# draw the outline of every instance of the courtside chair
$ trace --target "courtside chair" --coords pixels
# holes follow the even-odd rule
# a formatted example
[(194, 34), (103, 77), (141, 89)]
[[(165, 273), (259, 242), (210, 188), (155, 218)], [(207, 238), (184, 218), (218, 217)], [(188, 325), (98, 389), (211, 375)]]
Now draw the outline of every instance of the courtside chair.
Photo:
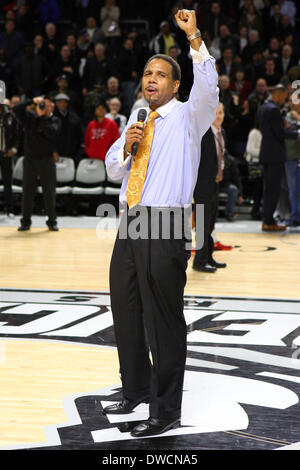
[(122, 183), (122, 179), (120, 180), (112, 180), (107, 174), (107, 184), (104, 191), (105, 195), (110, 196), (118, 196), (120, 193)]
[(84, 158), (79, 163), (76, 171), (74, 188), (73, 186), (72, 190), (72, 194), (77, 196), (92, 195), (101, 195), (104, 193), (104, 189), (106, 178), (106, 174), (104, 161), (98, 159)]
[(71, 194), (72, 192), (74, 182), (75, 178), (75, 164), (73, 159), (69, 157), (65, 157), (61, 156), (56, 164), (56, 194)]
[(22, 194), (23, 190), (22, 184), (23, 180), (23, 164), (24, 156), (20, 156), (17, 160), (13, 169), (13, 180), (12, 189), (13, 193), (20, 194)]

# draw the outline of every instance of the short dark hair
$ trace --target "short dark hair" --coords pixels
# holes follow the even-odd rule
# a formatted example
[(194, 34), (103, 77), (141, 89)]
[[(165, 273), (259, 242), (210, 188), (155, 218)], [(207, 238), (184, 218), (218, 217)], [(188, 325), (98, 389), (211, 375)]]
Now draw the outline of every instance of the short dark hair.
[(95, 103), (94, 109), (96, 112), (96, 109), (100, 106), (101, 106), (107, 110), (108, 110), (108, 106), (105, 99), (102, 97), (100, 97)]
[(144, 70), (145, 71), (149, 63), (154, 60), (159, 59), (164, 60), (169, 63), (172, 67), (172, 77), (174, 81), (179, 80), (180, 82), (181, 78), (181, 70), (180, 66), (177, 61), (176, 61), (171, 57), (165, 54), (156, 54), (149, 58), (145, 65)]

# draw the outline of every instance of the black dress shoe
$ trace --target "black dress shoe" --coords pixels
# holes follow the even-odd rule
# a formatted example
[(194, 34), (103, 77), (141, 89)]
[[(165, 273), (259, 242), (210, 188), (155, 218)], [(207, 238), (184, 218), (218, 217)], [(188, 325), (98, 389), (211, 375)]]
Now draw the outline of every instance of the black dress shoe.
[(50, 231), (59, 231), (59, 229), (57, 225), (58, 224), (47, 224)]
[(30, 230), (30, 225), (21, 224), (19, 228), (18, 227), (18, 231), (26, 231)]
[(220, 263), (216, 261), (213, 259), (212, 258), (209, 262), (210, 265), (216, 268), (224, 268), (228, 265), (225, 263)]
[(179, 428), (180, 424), (180, 418), (170, 421), (161, 420), (157, 418), (150, 418), (146, 421), (142, 422), (134, 428), (131, 432), (131, 436), (136, 437), (143, 437), (161, 434), (171, 429)]
[(149, 398), (148, 397), (144, 397), (144, 398), (136, 400), (132, 400), (124, 399), (120, 402), (110, 405), (104, 408), (102, 413), (105, 414), (127, 414), (132, 412), (134, 408), (135, 408), (140, 404), (144, 402), (144, 403), (148, 403), (149, 402)]
[(194, 265), (193, 268), (194, 270), (202, 272), (210, 273), (214, 273), (217, 269), (216, 267), (211, 265), (207, 263), (204, 265)]

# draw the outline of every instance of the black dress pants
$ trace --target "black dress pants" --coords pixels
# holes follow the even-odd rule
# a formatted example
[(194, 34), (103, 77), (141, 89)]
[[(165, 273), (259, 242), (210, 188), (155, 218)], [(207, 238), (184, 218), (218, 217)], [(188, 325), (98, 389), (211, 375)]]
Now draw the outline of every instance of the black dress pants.
[[(196, 250), (194, 259), (193, 266), (203, 266), (211, 261), (214, 249), (214, 241), (212, 235), (214, 228), (217, 216), (219, 197), (219, 184), (214, 182), (214, 190), (211, 196), (203, 195), (199, 195), (197, 199), (196, 204), (202, 204), (204, 211), (204, 222), (203, 227), (197, 227), (196, 232)], [(203, 242), (202, 247), (198, 246), (197, 234), (202, 228), (203, 232), (202, 238)], [(196, 225), (199, 221), (197, 223), (197, 216), (195, 219)], [(195, 215), (197, 212), (195, 210)]]
[[(186, 357), (186, 325), (183, 313), (187, 263), (191, 252), (186, 249), (186, 238), (175, 239), (173, 229), (174, 221), (171, 216), (171, 234), (169, 239), (164, 239), (160, 231), (158, 240), (148, 237), (135, 239), (129, 233), (131, 225), (137, 224), (137, 216), (130, 216), (125, 213), (122, 217), (112, 256), (110, 270), (110, 281), (111, 303), (114, 322), (115, 336), (118, 350), (124, 399), (138, 399), (150, 395), (150, 416), (161, 419), (175, 419), (180, 417), (181, 413), (182, 392)], [(151, 215), (148, 215), (149, 227), (151, 224)], [(148, 354), (150, 347), (151, 359)]]
[(22, 216), (21, 223), (25, 225), (30, 225), (34, 204), (34, 200), (39, 180), (42, 187), (45, 208), (48, 219), (47, 224), (51, 225), (56, 223), (56, 166), (53, 158), (44, 158), (36, 159), (25, 157), (23, 161), (23, 187), (22, 210)]
[(263, 204), (263, 222), (268, 225), (274, 224), (275, 222), (273, 215), (275, 211), (280, 195), (282, 178), (284, 174), (284, 163), (263, 163), (264, 171), (264, 181)]
[(6, 213), (13, 212), (13, 208), (12, 185), (13, 165), (13, 161), (11, 157), (6, 157), (0, 156), (0, 166), (2, 175), (2, 179), (4, 188), (4, 198), (6, 206)]

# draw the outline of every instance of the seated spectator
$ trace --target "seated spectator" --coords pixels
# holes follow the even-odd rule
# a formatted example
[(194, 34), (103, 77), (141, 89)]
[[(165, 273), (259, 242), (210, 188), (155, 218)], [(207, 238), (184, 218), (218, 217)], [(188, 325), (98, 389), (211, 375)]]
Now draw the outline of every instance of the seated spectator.
[(127, 122), (127, 118), (124, 114), (120, 114), (121, 106), (121, 101), (116, 97), (114, 98), (110, 98), (108, 101), (109, 114), (108, 112), (105, 116), (105, 117), (115, 121), (118, 126), (119, 131), (120, 135), (121, 135), (126, 126)]
[(107, 80), (113, 73), (113, 68), (111, 63), (106, 54), (106, 49), (104, 44), (100, 43), (95, 45), (94, 52), (94, 56), (87, 59), (84, 69), (83, 73), (82, 82), (83, 87), (82, 90), (83, 95), (86, 96), (88, 92), (92, 90), (96, 84), (104, 86)]
[(193, 82), (193, 67), (191, 58), (187, 54), (181, 53), (177, 46), (171, 46), (169, 50), (168, 55), (178, 62), (181, 68), (185, 72), (183, 77), (182, 77), (179, 89), (179, 96), (181, 101), (185, 101), (188, 99)]
[(239, 103), (238, 98), (230, 89), (230, 78), (226, 75), (221, 75), (219, 78), (219, 100), (223, 103), (224, 107), (225, 119), (224, 117), (223, 127), (229, 137), (232, 126), (233, 121), (239, 108)]
[(106, 40), (107, 46), (112, 52), (116, 50), (119, 44), (119, 41), (121, 34), (119, 23), (120, 15), (120, 8), (116, 4), (116, 0), (106, 0), (104, 6), (100, 9), (101, 28), (104, 33)]
[(224, 24), (220, 26), (219, 31), (219, 36), (215, 37), (212, 43), (213, 46), (219, 48), (222, 52), (226, 48), (231, 48), (233, 52), (233, 54), (236, 54), (239, 49), (239, 42), (235, 35), (232, 34), (230, 29), (228, 25)]
[(268, 89), (270, 90), (276, 86), (280, 81), (280, 76), (278, 72), (276, 72), (275, 60), (272, 58), (267, 58), (265, 62), (265, 68), (264, 72), (262, 76), (266, 81)]
[(6, 60), (8, 65), (14, 67), (16, 63), (22, 54), (24, 49), (24, 40), (22, 36), (19, 32), (15, 31), (15, 21), (8, 19), (5, 23), (5, 30), (0, 35), (0, 49), (4, 50)]
[(106, 153), (111, 146), (120, 136), (117, 124), (113, 121), (105, 117), (108, 111), (107, 106), (104, 100), (101, 100), (95, 107), (95, 119), (88, 124), (84, 138), (84, 145), (86, 154), (90, 158), (105, 160)]
[(256, 9), (253, 4), (254, 3), (249, 3), (243, 12), (240, 18), (240, 26), (246, 26), (248, 30), (253, 29), (258, 30), (261, 34), (263, 27), (263, 25), (261, 16)]
[(295, 32), (295, 28), (292, 26), (291, 21), (288, 15), (283, 15), (282, 18), (282, 27), (281, 38), (283, 41), (286, 37), (287, 36), (291, 34), (293, 35)]
[(282, 19), (281, 8), (278, 2), (273, 5), (270, 11), (269, 28), (269, 29), (268, 33), (276, 36), (277, 37), (281, 37), (282, 35), (283, 30), (282, 23)]
[(275, 62), (275, 65), (276, 67), (280, 56), (280, 43), (278, 38), (276, 37), (271, 37), (269, 41), (269, 43), (268, 48), (266, 48), (263, 54), (265, 58), (273, 58)]
[(247, 71), (247, 75), (249, 79), (252, 83), (255, 83), (259, 77), (261, 77), (264, 72), (264, 65), (265, 63), (262, 51), (258, 48), (257, 50), (253, 52), (251, 63), (245, 66), (245, 70)]
[(101, 28), (97, 27), (97, 22), (95, 18), (90, 16), (86, 21), (86, 27), (79, 32), (77, 44), (80, 50), (86, 51), (92, 47), (99, 43), (105, 43), (105, 35)]
[[(132, 30), (127, 34), (127, 38), (132, 40), (133, 44), (133, 51), (136, 57), (137, 65), (137, 69), (138, 75), (142, 76), (144, 68), (146, 62), (149, 57), (149, 51), (148, 42), (145, 35), (141, 32), (135, 30)], [(118, 54), (114, 54), (117, 61)]]
[(288, 15), (290, 19), (292, 25), (294, 26), (295, 22), (296, 10), (295, 2), (290, 0), (277, 0), (276, 4), (271, 9), (271, 13), (270, 11), (271, 16), (275, 16), (275, 13), (278, 17), (278, 12), (279, 12), (281, 16), (286, 15)]
[(65, 44), (61, 47), (59, 55), (54, 65), (53, 70), (52, 76), (55, 77), (63, 75), (67, 76), (69, 81), (70, 87), (75, 90), (79, 87), (79, 73), (78, 71), (79, 67), (79, 63), (77, 59), (71, 55), (71, 50), (69, 46)]
[(260, 38), (259, 32), (258, 31), (253, 29), (249, 31), (249, 34), (248, 43), (244, 48), (241, 55), (242, 59), (242, 60), (245, 65), (251, 63), (253, 55), (257, 50), (261, 50), (262, 48), (262, 44)]
[(213, 1), (210, 6), (210, 10), (204, 17), (202, 30), (208, 32), (211, 39), (213, 39), (219, 36), (220, 26), (229, 23), (229, 21), (222, 11), (220, 5), (218, 1)]
[(167, 20), (160, 23), (160, 32), (150, 41), (149, 48), (151, 54), (168, 54), (169, 48), (176, 45), (176, 41), (175, 34), (170, 31), (170, 25)]
[(220, 76), (221, 75), (226, 75), (230, 77), (234, 75), (235, 68), (234, 57), (233, 51), (231, 47), (225, 47), (222, 53), (222, 55), (221, 59), (217, 61), (218, 68)]
[(289, 44), (285, 44), (282, 48), (281, 52), (281, 56), (278, 62), (278, 72), (280, 76), (287, 75), (289, 70), (295, 65), (297, 65), (297, 61), (293, 54), (293, 50), (291, 46)]
[(48, 72), (45, 60), (42, 55), (34, 54), (33, 44), (30, 42), (25, 44), (24, 54), (19, 60), (16, 65), (16, 82), (18, 93), (22, 95), (25, 95), (27, 99), (33, 97), (40, 96), (42, 93), (44, 85), (44, 82)]
[(106, 85), (106, 90), (105, 88), (102, 94), (104, 98), (108, 105), (108, 101), (113, 98), (117, 98), (120, 100), (121, 106), (121, 114), (124, 114), (122, 109), (123, 107), (122, 103), (124, 99), (124, 95), (120, 88), (120, 83), (118, 78), (114, 76), (112, 76), (108, 78)]
[(85, 57), (85, 56), (84, 52), (79, 49), (77, 45), (76, 36), (74, 33), (69, 33), (66, 37), (65, 44), (70, 48), (71, 56), (74, 59), (79, 62), (80, 58)]
[(230, 146), (229, 150), (232, 155), (237, 158), (241, 160), (243, 159), (246, 148), (249, 132), (253, 128), (256, 116), (257, 110), (257, 104), (253, 101), (249, 101), (246, 99), (243, 103), (236, 115), (232, 125), (231, 133), (230, 138)]
[(20, 4), (16, 13), (16, 29), (20, 32), (23, 37), (25, 41), (31, 41), (33, 37), (33, 15), (30, 7), (28, 4), (24, 3), (25, 4)]
[(236, 41), (238, 45), (238, 47), (237, 51), (239, 55), (241, 55), (244, 49), (248, 44), (248, 28), (245, 26), (241, 26), (239, 30), (239, 34), (234, 37), (236, 37)]
[(250, 82), (246, 80), (245, 79), (245, 72), (243, 67), (242, 66), (238, 66), (235, 70), (232, 81), (231, 82), (230, 89), (235, 92), (239, 97), (239, 103), (242, 105), (252, 90), (252, 86)]
[(58, 34), (57, 31), (56, 25), (54, 23), (50, 22), (45, 25), (44, 34), (44, 40), (46, 52), (46, 56), (45, 58), (48, 63), (53, 64), (56, 60), (59, 52), (60, 46), (60, 42), (61, 42)]
[(38, 34), (34, 36), (33, 41), (33, 48), (34, 46), (33, 53), (36, 55), (40, 55), (45, 58), (46, 56), (46, 47), (44, 37), (40, 34)]
[(258, 106), (258, 107), (264, 103), (269, 97), (270, 96), (269, 94), (266, 80), (263, 78), (259, 78), (256, 82), (255, 90), (249, 95), (248, 100), (251, 101), (255, 101)]
[(60, 17), (60, 10), (59, 5), (57, 0), (39, 0), (37, 6), (37, 10), (41, 21), (43, 25), (44, 25), (49, 22), (53, 22), (55, 24), (57, 23)]
[(56, 88), (47, 94), (54, 100), (55, 96), (59, 94), (64, 94), (68, 96), (70, 100), (69, 101), (68, 108), (76, 113), (80, 116), (82, 109), (82, 105), (79, 94), (70, 88), (69, 80), (66, 74), (62, 74), (56, 78)]
[(121, 80), (121, 88), (124, 94), (124, 99), (123, 104), (126, 116), (128, 116), (134, 101), (134, 97), (135, 89), (137, 85), (138, 77), (138, 65), (137, 58), (134, 52), (133, 45), (133, 40), (129, 38), (125, 38), (123, 46), (119, 52), (118, 61), (118, 75)]
[(54, 97), (55, 103), (54, 115), (60, 118), (61, 124), (57, 138), (56, 155), (55, 155), (57, 162), (60, 156), (69, 157), (73, 159), (77, 162), (78, 160), (82, 138), (81, 125), (81, 121), (79, 117), (76, 113), (69, 109), (70, 98), (66, 94), (60, 93)]
[[(78, 26), (79, 28), (83, 28), (86, 23), (86, 22), (89, 17), (98, 18), (99, 16), (99, 0), (78, 0), (77, 3), (76, 12), (74, 12), (74, 21)], [(72, 6), (70, 7), (68, 12), (68, 16), (70, 15), (70, 11), (72, 9), (76, 10), (73, 8), (74, 2), (74, 0), (72, 0)], [(66, 0), (64, 0), (63, 4), (64, 2), (65, 4)]]

